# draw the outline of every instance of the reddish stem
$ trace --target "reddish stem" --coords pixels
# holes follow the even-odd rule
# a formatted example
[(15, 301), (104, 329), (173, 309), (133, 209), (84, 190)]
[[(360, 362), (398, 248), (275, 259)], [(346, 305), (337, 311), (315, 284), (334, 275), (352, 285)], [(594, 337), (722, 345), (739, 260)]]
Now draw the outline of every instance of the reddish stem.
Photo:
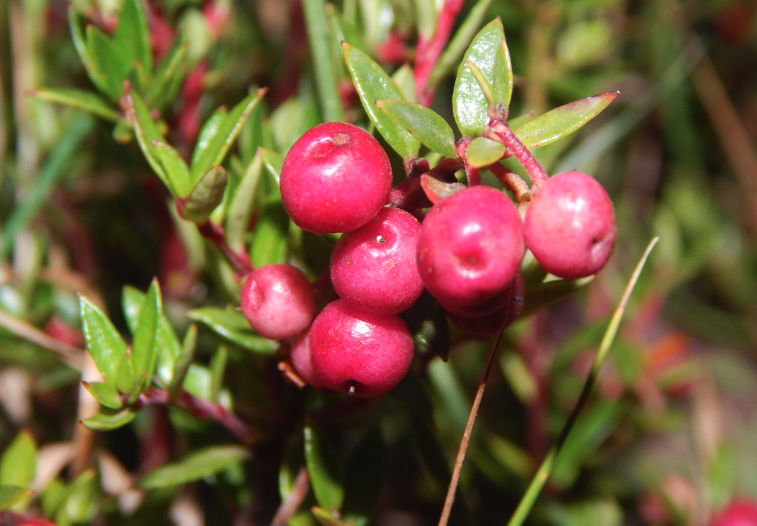
[[(248, 255), (243, 252), (237, 252), (231, 249), (226, 243), (223, 229), (218, 225), (211, 221), (207, 221), (197, 226), (198, 232), (204, 237), (216, 245), (221, 252), (223, 253), (238, 275), (243, 276), (249, 274), (253, 269)], [(181, 201), (178, 201), (176, 207), (180, 206)]]
[(548, 176), (546, 172), (528, 149), (515, 135), (507, 124), (500, 119), (496, 119), (492, 118), (484, 130), (483, 135), (488, 138), (499, 141), (506, 146), (510, 154), (516, 158), (524, 168), (533, 182), (533, 190), (536, 191), (540, 185), (548, 181)]
[(438, 15), (436, 29), (431, 39), (421, 36), (417, 42), (414, 75), (416, 87), (417, 102), (423, 106), (429, 107), (433, 101), (435, 90), (428, 87), (429, 78), (447, 44), (456, 18), (463, 6), (465, 0), (445, 0), (443, 5)]
[(508, 191), (512, 193), (518, 204), (530, 202), (531, 198), (531, 194), (527, 183), (517, 174), (513, 172), (499, 162), (493, 164), (486, 167), (501, 181)]

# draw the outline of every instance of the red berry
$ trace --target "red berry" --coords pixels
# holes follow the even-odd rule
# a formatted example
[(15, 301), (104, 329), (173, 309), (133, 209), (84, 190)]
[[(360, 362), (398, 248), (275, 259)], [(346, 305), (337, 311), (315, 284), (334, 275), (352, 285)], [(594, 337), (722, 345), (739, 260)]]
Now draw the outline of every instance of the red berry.
[(312, 128), (296, 141), (287, 154), (281, 172), (280, 183), (283, 205), (295, 224), (307, 231), (315, 233), (349, 232), (367, 223), (381, 208), (386, 202), (391, 189), (392, 175), (389, 159), (380, 145), (371, 135), (354, 125), (338, 122), (328, 122)]
[(612, 202), (602, 186), (592, 176), (576, 171), (572, 171), (555, 175), (544, 184), (535, 195), (527, 210), (524, 226), (526, 244), (544, 270), (556, 276), (567, 279), (577, 279), (595, 274), (604, 267), (613, 250), (616, 237), (616, 225)]
[(377, 396), (388, 392), (402, 380), (409, 369), (413, 354), (413, 340), (408, 328), (398, 316), (370, 314), (357, 310), (340, 299), (329, 304), (316, 318), (310, 330), (310, 343), (312, 367), (325, 386), (335, 390), (363, 397)]
[(290, 356), (293, 366), (296, 371), (305, 382), (314, 387), (319, 388), (324, 387), (322, 380), (318, 376), (313, 369), (312, 365), (309, 338), (309, 329), (296, 335), (292, 338)]
[(414, 304), (423, 290), (423, 283), (418, 272), (416, 261), (417, 242), (421, 228), (420, 223), (410, 213), (394, 208), (383, 208), (373, 219), (363, 226), (342, 236), (335, 246), (331, 260), (331, 280), (336, 291), (342, 300), (364, 311), (379, 314), (396, 314), (405, 310)]
[(727, 507), (719, 513), (714, 516), (711, 525), (714, 526), (757, 526), (757, 501), (746, 499), (737, 499), (729, 503)]
[(418, 267), (426, 288), (440, 303), (464, 309), (488, 304), (485, 314), (500, 308), (507, 299), (501, 296), (516, 276), (525, 251), (522, 223), (514, 204), (501, 192), (493, 188), (484, 186), (474, 186), (461, 191), (436, 203), (423, 221), (418, 247)]
[(260, 267), (248, 275), (242, 287), (241, 296), (241, 305), (242, 311), (253, 329), (266, 338), (280, 340), (288, 338), (308, 327), (313, 319), (315, 312), (315, 302), (309, 281), (302, 271), (290, 265), (282, 264), (274, 264)]

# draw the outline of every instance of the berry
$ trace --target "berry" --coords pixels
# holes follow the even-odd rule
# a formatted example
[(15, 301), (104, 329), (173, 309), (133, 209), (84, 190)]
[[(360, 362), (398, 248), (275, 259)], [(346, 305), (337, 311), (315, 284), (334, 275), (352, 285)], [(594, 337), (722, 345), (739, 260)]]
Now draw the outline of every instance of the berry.
[(502, 192), (487, 186), (473, 186), (458, 192), (436, 203), (423, 221), (418, 246), (418, 267), (426, 288), (443, 305), (451, 305), (463, 309), (488, 304), (485, 311), (477, 314), (487, 314), (501, 307), (508, 298), (501, 296), (516, 276), (525, 251), (522, 223), (514, 205)]
[(392, 182), (392, 174), (389, 159), (380, 145), (371, 135), (354, 125), (338, 122), (328, 122), (312, 128), (296, 141), (287, 154), (281, 172), (280, 183), (283, 205), (295, 224), (304, 230), (315, 233), (349, 232), (367, 223), (382, 207), (387, 201)]
[(310, 344), (312, 368), (325, 386), (335, 390), (363, 397), (377, 396), (388, 392), (402, 380), (409, 369), (413, 354), (413, 340), (408, 328), (397, 315), (379, 315), (362, 312), (340, 299), (329, 304), (316, 318), (310, 330)]
[(711, 524), (713, 526), (757, 526), (757, 504), (754, 500), (742, 499), (737, 499), (728, 504), (728, 506), (714, 517)]
[(396, 314), (412, 306), (423, 291), (423, 283), (418, 272), (416, 261), (417, 242), (421, 228), (420, 223), (409, 213), (396, 208), (383, 208), (374, 218), (358, 229), (343, 235), (336, 244), (331, 259), (331, 279), (338, 296), (347, 303), (364, 311), (379, 314)]
[(315, 302), (309, 281), (302, 271), (290, 265), (282, 264), (273, 264), (261, 267), (249, 274), (242, 287), (241, 296), (241, 309), (252, 328), (264, 337), (276, 340), (286, 339), (307, 328), (313, 319), (315, 312)]
[(290, 356), (293, 365), (295, 370), (306, 383), (314, 387), (319, 388), (324, 387), (323, 383), (314, 371), (312, 365), (309, 338), (309, 329), (296, 335), (292, 338)]
[(527, 246), (544, 270), (556, 276), (567, 279), (577, 279), (595, 274), (604, 267), (613, 250), (616, 237), (616, 225), (612, 202), (602, 186), (592, 176), (576, 171), (572, 171), (555, 175), (542, 185), (529, 205), (524, 222), (524, 232)]
[(448, 315), (450, 319), (460, 330), (469, 335), (479, 337), (487, 337), (496, 334), (504, 324), (506, 317), (508, 326), (519, 316), (523, 309), (524, 303), (525, 283), (519, 274), (510, 286), (506, 291), (507, 302), (504, 306), (490, 314), (477, 317), (465, 317), (450, 312)]

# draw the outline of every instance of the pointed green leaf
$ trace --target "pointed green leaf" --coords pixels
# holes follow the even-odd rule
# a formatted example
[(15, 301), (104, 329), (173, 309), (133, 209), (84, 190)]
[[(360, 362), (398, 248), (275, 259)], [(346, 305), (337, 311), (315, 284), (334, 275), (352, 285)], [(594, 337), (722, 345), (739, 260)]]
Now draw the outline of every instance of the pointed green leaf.
[[(157, 340), (157, 347), (158, 353), (156, 370), (159, 378), (166, 384), (170, 383), (173, 376), (177, 361), (181, 354), (181, 345), (173, 328), (163, 312), (158, 319)], [(122, 308), (130, 331), (134, 334), (139, 314), (145, 294), (130, 286), (126, 286), (123, 291), (122, 298)]]
[(106, 409), (90, 418), (85, 419), (81, 423), (88, 429), (95, 431), (108, 431), (113, 430), (128, 424), (136, 417), (137, 413), (133, 408), (128, 407), (120, 410), (112, 410)]
[(114, 386), (119, 362), (127, 352), (127, 346), (105, 314), (85, 297), (80, 296), (80, 314), (83, 325), (83, 330), (87, 345), (87, 349), (106, 382)]
[(228, 348), (224, 345), (220, 345), (213, 356), (209, 365), (209, 369), (211, 374), (210, 393), (210, 400), (216, 402), (218, 401), (219, 396), (223, 383), (223, 379), (225, 372), (228, 359)]
[(142, 391), (151, 383), (157, 362), (159, 341), (158, 336), (158, 324), (162, 311), (162, 301), (160, 289), (157, 279), (154, 279), (147, 292), (140, 309), (137, 325), (133, 335), (132, 356), (133, 372), (135, 376), (145, 378), (138, 389)]
[(369, 54), (370, 51), (359, 31), (338, 12), (337, 8), (332, 4), (326, 4), (326, 10), (332, 27), (338, 43), (346, 42), (354, 46), (364, 53)]
[(526, 123), (514, 130), (515, 134), (527, 148), (532, 149), (547, 145), (556, 141), (577, 130), (597, 115), (604, 109), (618, 96), (619, 92), (606, 92), (567, 104), (554, 109)]
[(198, 137), (190, 162), (190, 167), (196, 164), (200, 155), (204, 153), (210, 146), (215, 137), (219, 132), (228, 114), (228, 110), (224, 107), (217, 108), (203, 125), (199, 133)]
[(176, 362), (168, 388), (169, 400), (173, 400), (177, 399), (185, 380), (195, 352), (197, 341), (197, 325), (191, 324), (185, 335), (181, 348), (181, 354), (177, 357)]
[(406, 101), (414, 103), (417, 102), (416, 97), (416, 84), (412, 68), (407, 64), (405, 64), (397, 69), (391, 78)]
[(87, 38), (87, 45), (92, 59), (97, 65), (98, 69), (104, 73), (106, 82), (106, 93), (112, 100), (117, 101), (124, 91), (123, 81), (127, 79), (129, 73), (133, 68), (133, 64), (127, 62), (121, 51), (105, 33), (94, 25), (89, 25), (86, 30)]
[(124, 0), (118, 19), (118, 24), (113, 38), (113, 42), (123, 55), (128, 64), (132, 64), (137, 61), (141, 63), (145, 71), (152, 71), (152, 52), (150, 44), (150, 34), (146, 14), (140, 0)]
[(256, 225), (250, 252), (253, 268), (258, 268), (265, 265), (286, 262), (287, 250), (287, 237), (291, 222), (290, 218), (283, 206), (281, 197), (277, 192), (266, 201), (261, 215)]
[(320, 431), (311, 424), (304, 427), (305, 457), (312, 487), (317, 501), (321, 507), (330, 512), (337, 512), (342, 504), (344, 492), (340, 482), (341, 478), (335, 454)]
[(0, 485), (7, 486), (16, 486), (24, 488), (31, 487), (36, 471), (36, 460), (37, 448), (35, 440), (28, 431), (22, 430), (5, 450), (0, 461)]
[(89, 469), (77, 477), (71, 485), (65, 500), (59, 507), (55, 519), (56, 523), (61, 524), (91, 524), (95, 514), (99, 511), (100, 507), (99, 499), (100, 495), (100, 482), (94, 469)]
[(244, 315), (238, 311), (213, 307), (204, 307), (187, 312), (187, 316), (194, 321), (198, 321), (206, 325), (219, 335), (240, 346), (257, 353), (266, 354), (273, 354), (278, 347), (278, 343), (260, 336), (253, 332)]
[(232, 250), (244, 250), (244, 236), (250, 225), (256, 193), (262, 170), (263, 161), (262, 154), (258, 152), (246, 170), (234, 194), (227, 217), (225, 231), (227, 243)]
[(72, 4), (68, 10), (69, 27), (71, 32), (74, 45), (92, 82), (98, 90), (104, 93), (108, 93), (108, 82), (105, 73), (100, 69), (99, 65), (93, 58), (88, 46), (82, 27), (82, 21), (81, 17)]
[(161, 466), (142, 477), (138, 482), (138, 486), (145, 489), (167, 488), (185, 484), (213, 475), (221, 471), (240, 464), (249, 458), (249, 453), (246, 448), (239, 446), (213, 446), (196, 451), (177, 461)]
[(253, 109), (259, 104), (267, 90), (261, 89), (247, 97), (233, 108), (218, 125), (211, 138), (203, 137), (207, 142), (199, 142), (194, 153), (190, 171), (192, 180), (196, 181), (214, 166), (222, 163), (228, 151), (235, 140)]
[(458, 72), (453, 95), (453, 114), (460, 130), (465, 137), (476, 137), (481, 135), (483, 128), (488, 121), (486, 98), (466, 61), (471, 61), (476, 65), (492, 87), (494, 99), (506, 109), (508, 108), (512, 92), (512, 73), (509, 54), (504, 38), (504, 33), (501, 21), (497, 18), (485, 26), (476, 36), (464, 56)]
[(29, 92), (30, 95), (46, 101), (64, 105), (94, 114), (115, 123), (119, 117), (118, 112), (111, 107), (104, 99), (94, 93), (86, 91), (70, 88), (45, 88)]
[(529, 111), (521, 115), (507, 120), (508, 125), (510, 126), (511, 130), (516, 130), (528, 122), (534, 119), (535, 115), (533, 111)]
[[(171, 47), (168, 52), (160, 61), (150, 82), (145, 95), (145, 102), (150, 106), (155, 105), (159, 107), (163, 106), (165, 101), (169, 102), (173, 100), (177, 91), (181, 84), (177, 82), (171, 82), (177, 79), (183, 79), (184, 73), (182, 70), (187, 67), (185, 59), (188, 49), (188, 44), (180, 35), (175, 37)], [(175, 88), (170, 89), (175, 85)]]
[(502, 143), (483, 137), (477, 137), (469, 144), (466, 153), (467, 161), (476, 168), (484, 167), (500, 160), (504, 154), (506, 149)]
[(177, 197), (182, 198), (188, 196), (192, 189), (192, 182), (187, 165), (175, 149), (166, 143), (152, 140), (153, 150), (158, 160), (163, 168), (167, 178), (170, 181), (171, 187), (176, 189)]
[(284, 160), (284, 156), (281, 154), (272, 150), (260, 148), (263, 159), (264, 166), (270, 175), (274, 178), (277, 183), (280, 181), (280, 175)]
[(193, 221), (199, 225), (205, 223), (216, 208), (222, 202), (227, 182), (227, 174), (221, 165), (216, 165), (203, 175), (191, 192), (182, 211), (182, 216), (186, 219)]
[(455, 158), (457, 154), (455, 147), (454, 133), (452, 129), (442, 117), (430, 109), (414, 103), (401, 100), (381, 100), (376, 102), (377, 106), (397, 123), (416, 137), (422, 143), (432, 150), (446, 157)]
[(420, 146), (420, 142), (387, 115), (379, 110), (374, 101), (379, 100), (402, 99), (402, 95), (391, 79), (381, 67), (363, 52), (347, 43), (343, 43), (343, 47), (346, 61), (355, 86), (357, 90), (364, 108), (369, 117), (389, 145), (405, 160), (416, 158)]
[(119, 392), (130, 396), (129, 401), (130, 403), (134, 401), (130, 398), (134, 393), (139, 394), (138, 390), (134, 389), (136, 380), (130, 354), (123, 354), (120, 358), (117, 364), (114, 383), (115, 389)]
[(384, 476), (384, 466), (385, 448), (379, 428), (373, 428), (363, 438), (351, 453), (345, 466), (344, 479), (345, 494), (342, 515), (344, 522), (356, 526), (366, 526), (376, 506), (383, 482)]
[(102, 382), (90, 382), (82, 381), (83, 385), (92, 396), (103, 406), (113, 409), (119, 409), (124, 406), (124, 402), (116, 389), (109, 384)]
[(33, 491), (30, 489), (9, 485), (0, 485), (0, 511), (7, 509), (24, 500), (24, 499), (33, 495)]

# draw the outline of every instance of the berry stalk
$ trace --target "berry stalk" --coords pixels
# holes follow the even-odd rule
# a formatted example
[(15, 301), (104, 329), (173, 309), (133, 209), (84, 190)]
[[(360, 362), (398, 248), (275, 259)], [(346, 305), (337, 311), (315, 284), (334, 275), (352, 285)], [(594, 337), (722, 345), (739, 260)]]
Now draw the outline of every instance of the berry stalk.
[(549, 179), (547, 173), (529, 150), (517, 137), (506, 123), (500, 119), (493, 118), (485, 128), (483, 135), (488, 138), (499, 141), (506, 146), (509, 152), (516, 158), (526, 171), (531, 179), (535, 190)]

